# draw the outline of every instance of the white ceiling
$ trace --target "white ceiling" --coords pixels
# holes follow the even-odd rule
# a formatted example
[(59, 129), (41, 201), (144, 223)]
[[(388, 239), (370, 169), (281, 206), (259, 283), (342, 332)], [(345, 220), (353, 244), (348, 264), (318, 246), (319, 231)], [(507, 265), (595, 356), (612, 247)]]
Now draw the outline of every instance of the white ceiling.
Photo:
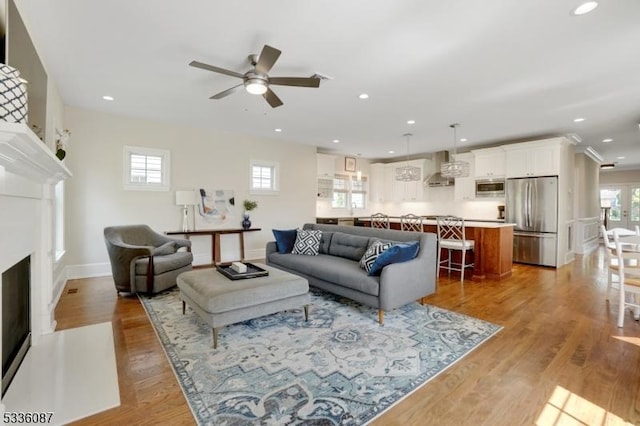
[[(569, 12), (582, 0), (513, 1), (499, 0), (334, 0), (312, 1), (295, 0), (255, 1), (184, 0), (180, 1), (138, 0), (89, 1), (85, 0), (15, 0), (48, 72), (54, 79), (65, 104), (78, 107), (308, 144), (327, 150), (371, 158), (403, 157), (407, 154), (404, 133), (412, 131), (411, 155), (453, 148), (453, 134), (448, 124), (461, 122), (458, 136), (469, 140), (457, 145), (460, 152), (479, 145), (573, 133), (583, 138), (579, 151), (590, 145), (609, 162), (618, 162), (618, 168), (640, 168), (640, 0), (602, 0), (595, 12), (578, 18)], [(219, 101), (208, 97), (241, 82), (235, 78), (187, 66), (192, 59), (243, 73), (249, 69), (246, 56), (260, 51), (265, 43), (283, 51), (270, 76), (310, 76), (317, 72), (331, 77), (319, 89), (271, 86), (285, 104), (272, 110), (262, 97), (239, 91)], [(103, 94), (115, 97), (113, 103), (102, 100)], [(365, 101), (357, 97), (364, 91), (371, 96)], [(586, 121), (573, 123), (580, 116)]]

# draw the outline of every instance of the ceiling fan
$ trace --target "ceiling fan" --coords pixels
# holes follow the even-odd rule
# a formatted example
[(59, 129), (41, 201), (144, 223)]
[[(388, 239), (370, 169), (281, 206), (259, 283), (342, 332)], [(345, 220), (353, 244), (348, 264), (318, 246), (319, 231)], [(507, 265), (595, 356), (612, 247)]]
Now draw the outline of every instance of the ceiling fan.
[(221, 99), (233, 93), (243, 85), (249, 94), (262, 95), (270, 105), (271, 107), (275, 108), (283, 104), (279, 97), (270, 89), (269, 85), (296, 86), (318, 88), (320, 83), (320, 78), (314, 76), (310, 77), (269, 77), (268, 73), (273, 66), (280, 55), (281, 51), (265, 44), (259, 55), (249, 55), (248, 59), (253, 68), (243, 74), (193, 60), (189, 65), (193, 67), (199, 68), (242, 79), (242, 83), (214, 95), (209, 99)]

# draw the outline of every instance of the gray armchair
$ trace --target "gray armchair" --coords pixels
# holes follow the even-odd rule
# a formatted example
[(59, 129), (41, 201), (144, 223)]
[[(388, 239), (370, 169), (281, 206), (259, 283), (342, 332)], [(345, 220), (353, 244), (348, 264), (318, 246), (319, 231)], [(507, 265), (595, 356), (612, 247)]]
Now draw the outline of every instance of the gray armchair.
[(128, 225), (126, 226), (116, 226), (104, 228), (104, 236), (110, 260), (113, 277), (117, 292), (126, 292), (130, 293), (143, 292), (154, 294), (176, 285), (176, 279), (179, 274), (192, 269), (193, 254), (189, 251), (178, 251), (184, 247), (190, 250), (191, 240), (172, 238), (155, 232), (148, 225)]

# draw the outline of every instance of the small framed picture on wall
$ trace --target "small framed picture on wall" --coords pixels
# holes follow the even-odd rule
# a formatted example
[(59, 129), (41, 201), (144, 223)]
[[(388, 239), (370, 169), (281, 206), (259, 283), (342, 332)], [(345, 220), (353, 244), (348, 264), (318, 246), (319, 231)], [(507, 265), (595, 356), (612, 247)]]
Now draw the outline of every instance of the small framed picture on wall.
[(356, 158), (352, 157), (345, 157), (345, 171), (350, 172), (356, 172)]

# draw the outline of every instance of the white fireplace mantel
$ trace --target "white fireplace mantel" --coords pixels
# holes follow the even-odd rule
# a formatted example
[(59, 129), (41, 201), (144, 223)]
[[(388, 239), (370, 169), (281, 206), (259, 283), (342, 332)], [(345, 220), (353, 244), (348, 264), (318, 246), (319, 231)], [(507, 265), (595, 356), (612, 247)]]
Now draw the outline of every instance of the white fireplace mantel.
[(0, 165), (10, 172), (41, 184), (54, 184), (71, 176), (70, 170), (61, 162), (56, 157), (25, 123), (0, 122)]
[[(56, 325), (54, 316), (55, 304), (55, 296), (53, 292), (53, 249), (54, 227), (54, 185), (72, 175), (68, 169), (35, 134), (25, 123), (0, 122), (0, 273), (27, 256), (31, 256), (31, 321), (32, 345), (37, 345), (44, 335), (53, 333)], [(0, 304), (3, 296), (0, 291)], [(0, 274), (0, 286), (3, 281)]]

